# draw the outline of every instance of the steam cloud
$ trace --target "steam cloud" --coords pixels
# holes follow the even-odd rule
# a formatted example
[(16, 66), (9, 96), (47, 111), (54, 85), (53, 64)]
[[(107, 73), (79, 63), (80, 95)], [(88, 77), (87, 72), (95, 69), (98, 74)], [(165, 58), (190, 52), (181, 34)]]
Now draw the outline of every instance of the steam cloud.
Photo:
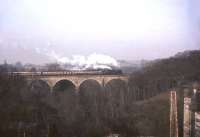
[(94, 53), (88, 56), (77, 55), (73, 55), (73, 56), (69, 58), (70, 57), (64, 57), (58, 54), (53, 50), (46, 55), (51, 58), (53, 60), (65, 66), (66, 69), (82, 70), (89, 69), (109, 69), (118, 68), (120, 67), (118, 62), (113, 58), (107, 55), (99, 54)]

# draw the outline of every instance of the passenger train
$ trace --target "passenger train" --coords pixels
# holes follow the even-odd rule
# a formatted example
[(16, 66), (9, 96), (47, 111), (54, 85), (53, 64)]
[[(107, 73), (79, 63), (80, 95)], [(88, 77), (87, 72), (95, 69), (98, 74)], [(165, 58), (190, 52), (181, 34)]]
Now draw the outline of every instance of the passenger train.
[(72, 71), (74, 70), (59, 71), (55, 72), (48, 71), (44, 71), (28, 72), (10, 72), (10, 74), (17, 75), (21, 75), (25, 76), (28, 75), (26, 76), (31, 75), (119, 75), (123, 74), (121, 70), (112, 70), (104, 69), (102, 70), (76, 70)]

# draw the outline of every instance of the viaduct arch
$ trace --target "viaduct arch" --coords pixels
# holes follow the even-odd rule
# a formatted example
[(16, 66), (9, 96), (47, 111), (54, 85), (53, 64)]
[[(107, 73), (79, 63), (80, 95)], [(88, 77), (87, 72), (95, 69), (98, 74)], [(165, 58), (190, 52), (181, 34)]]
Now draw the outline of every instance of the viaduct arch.
[[(91, 75), (56, 75), (27, 75), (25, 77), (28, 81), (29, 84), (40, 82), (44, 84), (45, 82), (49, 87), (51, 92), (52, 91), (53, 91), (59, 83), (63, 83), (64, 85), (69, 84), (68, 86), (75, 86), (73, 87), (78, 91), (81, 85), (88, 81), (94, 81), (100, 85), (102, 87), (106, 87), (107, 83), (108, 85), (112, 82), (116, 80), (119, 81), (124, 82), (127, 86), (128, 84), (128, 76), (124, 75), (93, 75), (95, 74)], [(117, 85), (117, 82), (116, 83)]]

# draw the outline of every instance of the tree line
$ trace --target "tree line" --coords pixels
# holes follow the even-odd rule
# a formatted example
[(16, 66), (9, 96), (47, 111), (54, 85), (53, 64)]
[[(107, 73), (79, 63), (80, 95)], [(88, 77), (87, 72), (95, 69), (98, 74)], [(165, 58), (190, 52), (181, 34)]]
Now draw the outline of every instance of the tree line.
[[(190, 52), (182, 53), (170, 58), (150, 62), (147, 64), (140, 70), (131, 74), (128, 85), (118, 80), (113, 81), (107, 84), (107, 86), (103, 88), (94, 81), (88, 81), (83, 84), (77, 92), (74, 87), (65, 81), (53, 89), (54, 93), (51, 93), (49, 87), (40, 81), (30, 84), (22, 77), (12, 78), (5, 73), (5, 68), (1, 69), (0, 78), (0, 135), (6, 137), (74, 137), (103, 137), (113, 133), (116, 133), (123, 137), (129, 137), (142, 135), (161, 136), (168, 136), (168, 114), (169, 104), (168, 99), (153, 101), (154, 96), (161, 94), (185, 83), (199, 80), (200, 68), (200, 51), (192, 51)], [(157, 130), (159, 127), (160, 131)]]

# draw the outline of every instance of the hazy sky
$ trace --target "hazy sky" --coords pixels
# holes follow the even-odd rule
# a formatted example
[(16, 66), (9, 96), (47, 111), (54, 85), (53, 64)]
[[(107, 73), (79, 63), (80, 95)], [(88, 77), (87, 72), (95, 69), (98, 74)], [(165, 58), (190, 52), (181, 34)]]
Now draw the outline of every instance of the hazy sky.
[(177, 52), (189, 49), (200, 49), (198, 38), (199, 38), (200, 20), (199, 0), (0, 0), (0, 61), (6, 59), (11, 62), (19, 60), (26, 62), (43, 62), (50, 56), (52, 52), (57, 54), (62, 57), (69, 57), (75, 55), (80, 55), (87, 56), (94, 53), (107, 55), (119, 59), (135, 60), (144, 59), (152, 59), (171, 56)]

